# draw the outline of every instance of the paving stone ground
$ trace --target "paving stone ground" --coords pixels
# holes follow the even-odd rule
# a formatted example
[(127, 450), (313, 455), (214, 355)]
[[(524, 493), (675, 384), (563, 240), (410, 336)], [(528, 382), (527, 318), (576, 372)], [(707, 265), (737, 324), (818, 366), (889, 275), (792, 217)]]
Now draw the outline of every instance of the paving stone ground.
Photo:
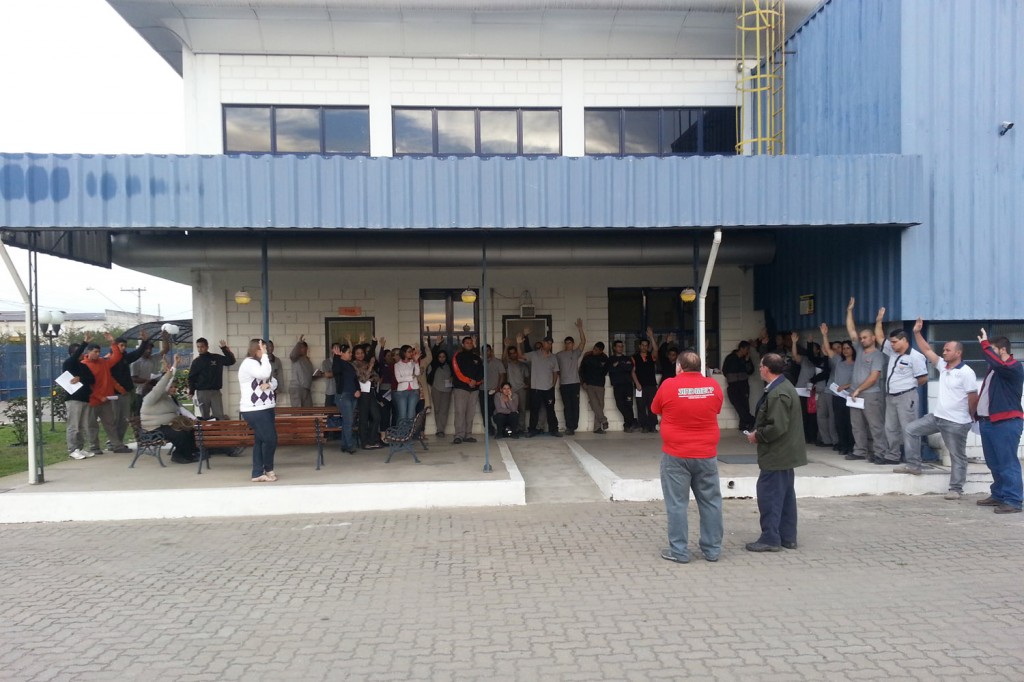
[(665, 541), (664, 509), (657, 503), (530, 504), (526, 507), (212, 520), (0, 525), (0, 680), (681, 680), (1024, 680), (1024, 515), (998, 516), (966, 499), (958, 503), (927, 496), (801, 500), (800, 549), (769, 555), (746, 553), (741, 546), (756, 536), (756, 506), (751, 500), (726, 500), (726, 546), (721, 562), (677, 565), (658, 558)]

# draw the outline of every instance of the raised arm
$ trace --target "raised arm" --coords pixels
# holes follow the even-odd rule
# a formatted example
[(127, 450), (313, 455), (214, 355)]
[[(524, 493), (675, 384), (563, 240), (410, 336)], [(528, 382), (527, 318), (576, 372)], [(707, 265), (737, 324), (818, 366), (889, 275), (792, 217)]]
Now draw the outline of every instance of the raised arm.
[(579, 333), (579, 348), (583, 349), (587, 348), (586, 347), (587, 338), (583, 326), (583, 322), (581, 318), (577, 318), (576, 323), (575, 323)]
[(647, 333), (647, 338), (649, 341), (651, 349), (651, 359), (655, 361), (658, 359), (658, 353), (654, 333), (652, 327), (648, 327), (646, 331)]
[(920, 316), (916, 321), (913, 330), (918, 349), (933, 365), (937, 365), (940, 358), (935, 352), (922, 334), (923, 326), (923, 320)]
[(802, 357), (799, 351), (799, 334), (795, 331), (790, 334), (791, 346), (791, 355), (794, 363), (799, 364), (802, 362)]
[(828, 327), (826, 323), (821, 323), (820, 328), (822, 339), (822, 348), (827, 357), (831, 358), (836, 355), (831, 349), (828, 334)]
[(858, 337), (854, 316), (855, 298), (851, 297), (848, 304), (846, 318), (846, 328), (850, 339), (856, 348)]
[(886, 308), (881, 306), (876, 315), (874, 330), (877, 345), (883, 345), (886, 338), (883, 327), (883, 323), (885, 316)]

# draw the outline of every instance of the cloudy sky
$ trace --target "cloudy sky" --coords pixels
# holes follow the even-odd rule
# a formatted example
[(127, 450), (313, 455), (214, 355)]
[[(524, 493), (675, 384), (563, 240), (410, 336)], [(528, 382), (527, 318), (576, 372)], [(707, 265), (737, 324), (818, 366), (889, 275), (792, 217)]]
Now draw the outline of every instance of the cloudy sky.
[[(184, 151), (182, 79), (102, 0), (1, 0), (0, 9), (0, 85), (0, 152), (89, 153), (180, 153)], [(39, 307), (79, 312), (99, 312), (110, 307), (134, 312), (138, 301), (136, 292), (121, 292), (121, 288), (142, 288), (142, 312), (174, 318), (191, 316), (191, 288), (116, 267), (111, 270), (40, 256)], [(21, 309), (21, 298), (8, 270), (0, 265), (0, 311)], [(27, 251), (9, 247), (10, 254), (27, 286)]]

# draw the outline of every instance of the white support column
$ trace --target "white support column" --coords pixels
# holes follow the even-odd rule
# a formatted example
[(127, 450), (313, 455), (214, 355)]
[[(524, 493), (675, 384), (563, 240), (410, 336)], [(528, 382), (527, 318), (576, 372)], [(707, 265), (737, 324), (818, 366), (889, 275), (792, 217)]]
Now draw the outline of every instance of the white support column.
[(585, 153), (584, 120), (584, 88), (583, 79), (584, 75), (583, 60), (575, 59), (567, 59), (562, 61), (562, 152), (564, 156), (575, 157), (582, 157)]
[(372, 57), (368, 59), (369, 83), (370, 154), (375, 157), (393, 157), (392, 113), (390, 96), (391, 86), (390, 59), (385, 57)]
[(185, 138), (186, 152), (193, 154), (222, 154), (224, 149), (222, 136), (223, 132), (220, 89), (220, 56), (216, 54), (194, 54), (183, 46), (182, 50), (183, 62)]

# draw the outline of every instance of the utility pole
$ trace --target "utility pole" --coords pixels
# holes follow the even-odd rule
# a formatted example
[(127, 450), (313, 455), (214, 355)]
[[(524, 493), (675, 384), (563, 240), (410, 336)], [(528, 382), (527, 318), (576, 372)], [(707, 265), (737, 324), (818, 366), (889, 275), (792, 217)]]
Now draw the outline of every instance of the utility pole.
[(141, 299), (141, 294), (147, 290), (144, 288), (121, 288), (121, 292), (135, 292), (137, 296), (137, 307), (136, 311), (137, 319), (137, 324), (142, 324)]

